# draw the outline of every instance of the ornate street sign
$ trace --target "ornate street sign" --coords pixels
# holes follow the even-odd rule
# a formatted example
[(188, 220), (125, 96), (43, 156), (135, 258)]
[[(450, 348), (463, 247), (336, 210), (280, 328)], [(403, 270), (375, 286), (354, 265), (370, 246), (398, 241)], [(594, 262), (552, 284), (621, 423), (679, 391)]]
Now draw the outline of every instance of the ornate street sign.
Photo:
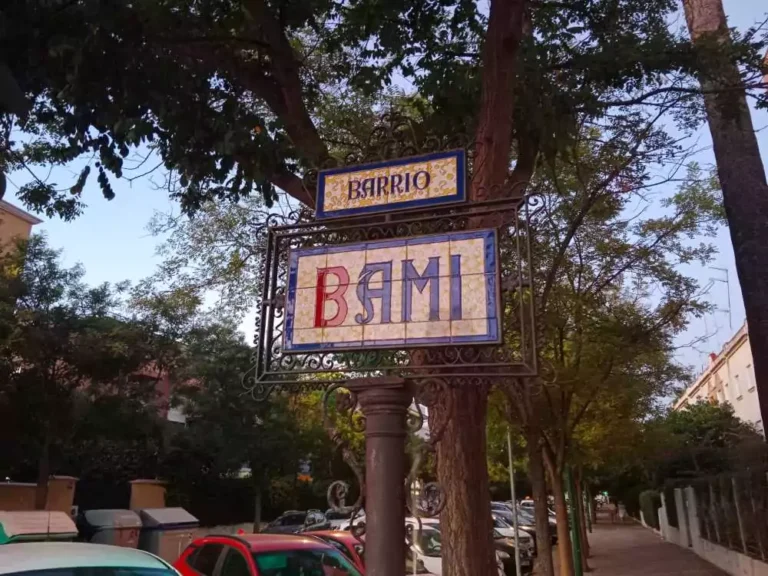
[(286, 353), (302, 353), (332, 350), (402, 348), (452, 344), (481, 344), (498, 343), (501, 335), (500, 316), (498, 249), (496, 229), (485, 229), (337, 245), (296, 249), (290, 253), (283, 349)]
[(295, 215), (273, 216), (267, 233), (263, 292), (257, 318), (258, 335), (254, 366), (245, 379), (255, 398), (264, 397), (276, 388), (295, 390), (319, 389), (354, 378), (387, 375), (420, 381), (437, 377), (457, 382), (536, 375), (535, 337), (527, 220), (528, 204), (513, 204), (506, 200), (493, 200), (465, 206), (447, 206), (411, 212), (361, 216), (326, 222), (296, 222)]
[[(254, 399), (265, 399), (275, 388), (293, 392), (323, 390), (324, 425), (346, 461), (354, 470), (360, 488), (355, 503), (348, 506), (351, 486), (345, 481), (334, 481), (327, 490), (329, 506), (351, 515), (352, 534), (359, 538), (366, 529), (355, 522), (362, 508), (383, 522), (371, 524), (365, 539), (370, 548), (369, 573), (401, 574), (404, 534), (381, 526), (404, 526), (403, 487), (408, 486), (406, 508), (411, 516), (437, 516), (446, 504), (445, 494), (436, 483), (426, 483), (416, 495), (410, 488), (419, 478), (420, 463), (441, 439), (454, 412), (451, 385), (479, 385), (537, 374), (536, 345), (530, 251), (531, 218), (540, 208), (536, 200), (511, 189), (475, 190), (475, 202), (466, 205), (466, 169), (476, 162), (477, 143), (468, 148), (469, 156), (446, 139), (424, 134), (407, 120), (391, 114), (371, 134), (366, 145), (350, 152), (341, 168), (306, 172), (304, 181), (307, 197), (317, 199), (314, 222), (306, 211), (268, 216), (263, 287), (257, 315), (257, 338), (253, 365), (243, 380)], [(375, 490), (366, 485), (363, 470), (335, 422), (338, 417), (366, 431), (366, 472), (377, 479)], [(425, 421), (422, 405), (435, 409), (427, 440), (415, 447), (406, 481), (403, 485), (406, 429), (415, 434)], [(362, 419), (352, 418), (358, 404), (364, 414)], [(328, 416), (332, 405), (337, 418)]]
[(316, 218), (321, 219), (385, 212), (462, 202), (466, 200), (465, 177), (465, 151), (453, 150), (406, 158), (396, 159), (320, 171), (318, 178)]

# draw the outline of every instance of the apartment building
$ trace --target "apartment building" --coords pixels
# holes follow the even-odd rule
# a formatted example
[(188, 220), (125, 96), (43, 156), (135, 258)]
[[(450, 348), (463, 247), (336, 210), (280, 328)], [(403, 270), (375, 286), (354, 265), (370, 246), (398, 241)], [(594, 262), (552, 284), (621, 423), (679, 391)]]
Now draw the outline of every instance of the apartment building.
[(748, 327), (746, 321), (733, 337), (726, 343), (718, 354), (712, 353), (707, 367), (692, 385), (687, 388), (673, 406), (673, 410), (680, 410), (691, 404), (702, 401), (728, 403), (733, 406), (736, 416), (745, 421), (753, 424), (765, 435), (765, 431), (761, 417), (753, 365), (752, 355), (748, 335)]
[(28, 239), (31, 233), (33, 227), (43, 221), (25, 211), (4, 200), (0, 199), (0, 251), (16, 238)]

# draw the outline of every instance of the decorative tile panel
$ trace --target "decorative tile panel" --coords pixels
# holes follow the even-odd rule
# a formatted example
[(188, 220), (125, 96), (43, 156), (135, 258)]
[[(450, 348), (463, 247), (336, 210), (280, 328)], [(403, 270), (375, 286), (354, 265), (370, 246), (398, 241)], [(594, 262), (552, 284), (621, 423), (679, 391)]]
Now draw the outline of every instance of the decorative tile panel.
[(379, 212), (384, 212), (466, 201), (465, 182), (465, 154), (463, 149), (414, 157), (320, 171), (318, 183), (316, 218), (320, 219)]
[(283, 351), (297, 353), (329, 350), (421, 347), (454, 343), (496, 343), (500, 341), (499, 278), (496, 230), (477, 230), (426, 236), (294, 250), (289, 257), (290, 270), (286, 303), (286, 326)]

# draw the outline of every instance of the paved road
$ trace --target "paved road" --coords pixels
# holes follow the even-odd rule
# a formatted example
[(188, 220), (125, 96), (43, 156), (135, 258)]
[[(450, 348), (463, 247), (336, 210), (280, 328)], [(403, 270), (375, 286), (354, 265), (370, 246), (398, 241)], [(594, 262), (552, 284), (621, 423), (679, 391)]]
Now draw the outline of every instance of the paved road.
[(589, 576), (727, 576), (726, 574), (697, 556), (691, 551), (666, 542), (651, 531), (633, 522), (632, 524), (596, 524), (593, 528), (593, 533), (589, 535), (591, 549), (590, 566), (593, 570)]

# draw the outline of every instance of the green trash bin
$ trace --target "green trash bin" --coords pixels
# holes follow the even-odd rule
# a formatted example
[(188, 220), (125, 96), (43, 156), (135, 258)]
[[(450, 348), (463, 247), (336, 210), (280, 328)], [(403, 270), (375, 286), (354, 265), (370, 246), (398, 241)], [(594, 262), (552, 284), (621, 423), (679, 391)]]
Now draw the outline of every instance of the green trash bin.
[(199, 520), (182, 508), (153, 508), (138, 510), (142, 523), (142, 527), (139, 539), (139, 548), (154, 554), (171, 563), (175, 561), (194, 538), (194, 531), (199, 525)]
[(72, 541), (77, 537), (78, 533), (75, 523), (66, 513), (59, 511), (0, 511), (0, 544), (23, 542), (64, 541)]
[(97, 509), (85, 511), (81, 515), (79, 525), (80, 531), (85, 540), (94, 543), (106, 544), (132, 548), (138, 548), (140, 531), (142, 526), (142, 521), (136, 512), (124, 509)]

